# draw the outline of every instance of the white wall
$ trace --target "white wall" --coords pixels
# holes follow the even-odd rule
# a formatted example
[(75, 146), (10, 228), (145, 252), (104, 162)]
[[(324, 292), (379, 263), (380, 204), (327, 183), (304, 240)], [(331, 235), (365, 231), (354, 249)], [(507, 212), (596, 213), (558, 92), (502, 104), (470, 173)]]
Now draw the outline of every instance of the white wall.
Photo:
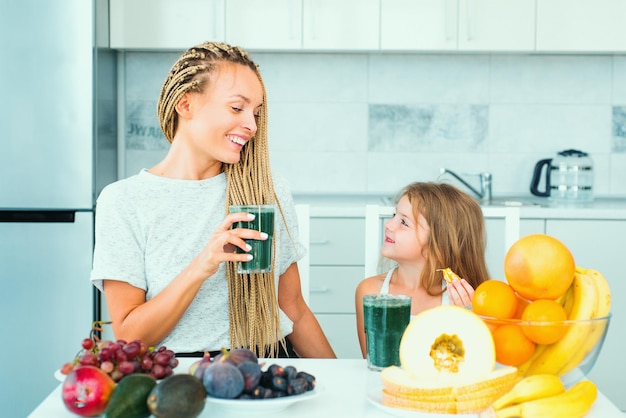
[[(253, 53), (253, 57), (260, 66), (268, 92), (272, 162), (274, 171), (287, 175), (294, 193), (370, 194), (391, 194), (412, 180), (436, 180), (441, 166), (460, 172), (492, 171), (494, 194), (528, 194), (532, 171), (536, 160), (551, 157), (559, 150), (574, 148), (589, 152), (595, 163), (595, 195), (626, 197), (626, 143), (626, 56), (618, 55), (381, 54)], [(178, 53), (137, 53), (125, 54), (125, 79), (121, 81), (125, 96), (126, 133), (124, 139), (127, 152), (123, 174), (129, 175), (153, 164), (164, 155), (168, 145), (160, 133), (156, 116), (156, 102), (162, 82)]]

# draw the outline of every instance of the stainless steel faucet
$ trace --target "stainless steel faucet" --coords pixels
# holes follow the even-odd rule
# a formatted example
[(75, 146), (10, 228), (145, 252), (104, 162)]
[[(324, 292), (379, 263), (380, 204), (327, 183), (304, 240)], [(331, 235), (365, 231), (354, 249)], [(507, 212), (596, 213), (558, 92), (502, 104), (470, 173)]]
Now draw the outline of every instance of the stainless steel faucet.
[(466, 173), (469, 175), (478, 176), (480, 180), (480, 190), (478, 190), (470, 184), (459, 175), (453, 171), (445, 168), (440, 168), (440, 177), (445, 174), (449, 174), (455, 178), (459, 181), (472, 192), (482, 201), (492, 201), (492, 177), (491, 173), (487, 172), (471, 173)]

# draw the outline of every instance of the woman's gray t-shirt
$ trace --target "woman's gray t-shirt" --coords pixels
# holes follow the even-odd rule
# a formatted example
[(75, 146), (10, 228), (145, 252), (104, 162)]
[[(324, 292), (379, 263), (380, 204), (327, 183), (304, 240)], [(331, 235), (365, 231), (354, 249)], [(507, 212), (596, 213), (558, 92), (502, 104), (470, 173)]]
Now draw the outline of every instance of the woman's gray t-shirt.
[[(111, 184), (104, 188), (97, 200), (95, 221), (96, 225), (95, 247), (91, 281), (101, 291), (103, 279), (123, 281), (146, 291), (146, 300), (151, 299), (165, 288), (200, 252), (226, 215), (225, 208), (226, 179), (224, 174), (202, 180), (182, 180), (160, 177), (143, 170), (138, 174)], [(194, 300), (172, 332), (160, 343), (177, 352), (190, 352), (230, 348), (228, 305), (228, 286), (225, 274), (225, 266), (223, 262), (215, 274), (204, 282)], [(276, 215), (275, 280), (278, 289), (278, 277), (291, 265), (305, 254), (305, 248), (298, 240), (297, 218), (290, 190), (284, 180), (275, 178), (275, 190), (289, 229), (289, 235), (278, 210)], [(285, 336), (292, 332), (292, 321), (281, 311), (281, 330)]]

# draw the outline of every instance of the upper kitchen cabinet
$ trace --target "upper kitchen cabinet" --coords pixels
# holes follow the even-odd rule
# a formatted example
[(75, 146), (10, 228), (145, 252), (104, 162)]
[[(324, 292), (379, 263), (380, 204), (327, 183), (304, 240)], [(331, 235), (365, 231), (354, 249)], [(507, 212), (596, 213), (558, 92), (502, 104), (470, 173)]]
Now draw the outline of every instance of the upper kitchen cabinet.
[(380, 34), (379, 14), (380, 0), (302, 0), (303, 10), (302, 31), (302, 47), (306, 50), (379, 50)]
[(381, 32), (381, 49), (386, 50), (457, 50), (458, 16), (458, 0), (425, 0), (421, 1), (409, 0), (381, 0), (380, 18)]
[(241, 46), (247, 49), (260, 49), (279, 50), (300, 49), (302, 45), (302, 0), (226, 0), (226, 31), (225, 38), (228, 43)]
[(425, 0), (421, 1), (407, 0), (381, 0), (381, 50), (443, 50), (482, 51), (533, 51), (535, 47), (535, 0)]
[(458, 34), (459, 50), (476, 51), (533, 51), (535, 47), (535, 22), (536, 0), (459, 0), (459, 29)]
[(552, 52), (626, 52), (626, 26), (624, 22), (626, 15), (626, 2), (622, 0), (537, 0), (537, 51)]
[(114, 49), (150, 49), (183, 50), (205, 41), (224, 41), (224, 0), (110, 0), (110, 47)]

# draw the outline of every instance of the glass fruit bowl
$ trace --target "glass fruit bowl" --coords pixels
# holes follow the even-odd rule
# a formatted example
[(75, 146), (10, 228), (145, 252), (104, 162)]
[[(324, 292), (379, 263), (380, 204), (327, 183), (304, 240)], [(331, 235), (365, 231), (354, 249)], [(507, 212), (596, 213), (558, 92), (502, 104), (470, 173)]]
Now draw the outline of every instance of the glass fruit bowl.
[[(554, 374), (560, 377), (566, 388), (585, 378), (592, 369), (601, 351), (611, 318), (610, 314), (606, 316), (583, 320), (545, 321), (524, 321), (520, 319), (498, 319), (479, 315), (485, 322), (492, 332), (496, 349), (496, 358), (499, 364), (517, 366), (521, 375), (525, 376), (544, 373)], [(532, 336), (535, 340), (543, 336), (545, 340), (558, 338), (554, 343), (542, 343), (530, 342), (535, 349), (531, 350), (527, 339), (518, 336)], [(517, 362), (523, 357), (528, 357), (529, 350), (533, 352), (525, 361)], [(508, 359), (507, 363), (501, 360)]]

